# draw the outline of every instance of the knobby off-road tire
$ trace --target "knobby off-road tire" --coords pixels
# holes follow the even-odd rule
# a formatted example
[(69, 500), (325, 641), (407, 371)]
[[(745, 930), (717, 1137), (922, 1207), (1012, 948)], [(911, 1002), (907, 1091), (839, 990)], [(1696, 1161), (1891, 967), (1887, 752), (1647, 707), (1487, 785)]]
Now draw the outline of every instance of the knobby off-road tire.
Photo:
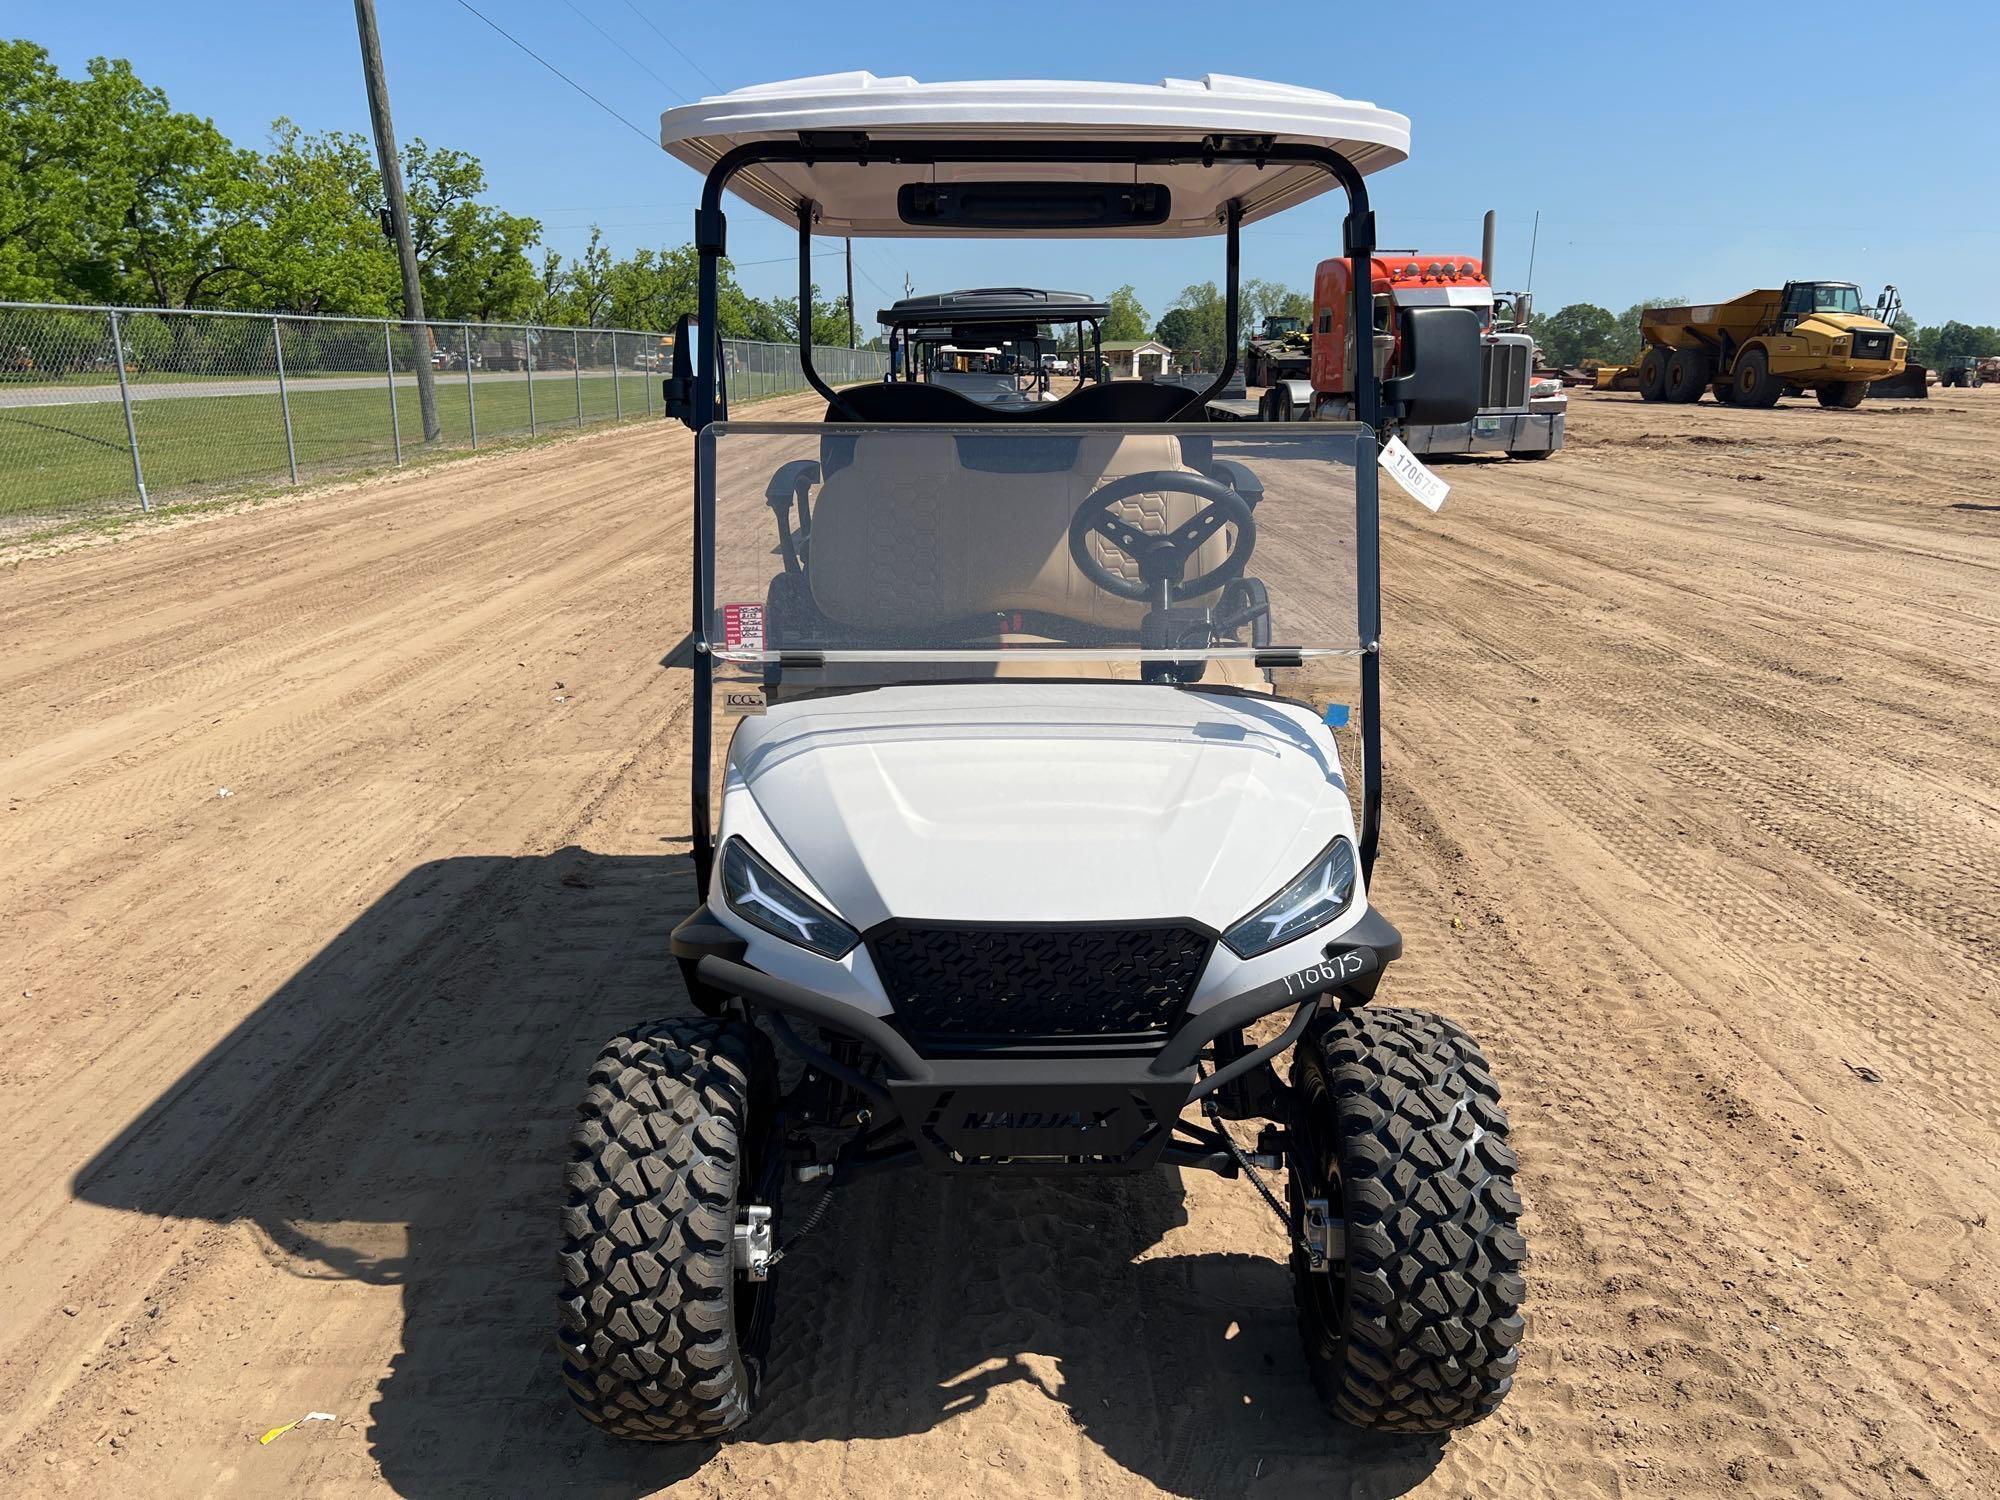
[(768, 1287), (740, 1281), (733, 1266), (733, 1234), (741, 1203), (757, 1181), (771, 1108), (772, 1066), (768, 1046), (754, 1029), (737, 1020), (679, 1019), (643, 1027), (609, 1042), (592, 1070), (573, 1135), (562, 1230), (558, 1345), (566, 1384), (583, 1416), (614, 1436), (653, 1442), (716, 1438), (745, 1422), (753, 1407), (769, 1332)]
[(1858, 407), (1866, 397), (1868, 382), (1864, 381), (1824, 382), (1814, 391), (1820, 406), (1828, 408), (1851, 409)]
[(1439, 1433), (1473, 1424), (1494, 1411), (1510, 1390), (1522, 1331), (1524, 1241), (1517, 1227), (1521, 1204), (1513, 1183), (1516, 1162), (1495, 1083), (1475, 1042), (1451, 1021), (1413, 1010), (1368, 1009), (1335, 1019), (1303, 1040), (1294, 1056), (1291, 1182), (1295, 1213), (1307, 1196), (1326, 1196), (1332, 1215), (1345, 1219), (1346, 1264), (1329, 1272), (1311, 1270), (1302, 1251), (1293, 1251), (1294, 1286), (1308, 1365), (1321, 1400), (1334, 1415), (1364, 1428), (1407, 1433)]

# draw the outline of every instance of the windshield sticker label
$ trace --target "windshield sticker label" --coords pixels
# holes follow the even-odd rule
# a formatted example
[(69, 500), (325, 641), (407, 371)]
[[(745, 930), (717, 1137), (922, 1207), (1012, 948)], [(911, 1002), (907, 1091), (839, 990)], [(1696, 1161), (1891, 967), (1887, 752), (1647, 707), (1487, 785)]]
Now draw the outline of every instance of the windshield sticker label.
[(764, 650), (764, 605), (751, 603), (730, 603), (722, 607), (725, 649), (759, 651)]
[(1391, 437), (1381, 450), (1379, 457), (1380, 466), (1411, 496), (1432, 512), (1439, 511), (1451, 488), (1442, 478), (1426, 468), (1398, 437)]
[(767, 704), (765, 691), (761, 686), (753, 687), (725, 687), (723, 691), (723, 708), (725, 715), (759, 715), (765, 712)]

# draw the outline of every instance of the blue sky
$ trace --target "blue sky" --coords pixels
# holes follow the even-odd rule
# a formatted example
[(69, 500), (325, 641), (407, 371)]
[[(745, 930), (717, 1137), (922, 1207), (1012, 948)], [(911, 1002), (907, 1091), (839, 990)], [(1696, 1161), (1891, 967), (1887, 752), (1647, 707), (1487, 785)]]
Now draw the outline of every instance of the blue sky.
[[(1533, 287), (1543, 309), (1585, 299), (1616, 309), (1657, 295), (1722, 296), (1797, 275), (1897, 283), (1920, 321), (2000, 322), (2000, 116), (1991, 107), (2000, 54), (2000, 4), (1852, 3), (1531, 6), (1143, 4), (691, 4), (670, 0), (476, 0), (472, 3), (649, 134), (662, 107), (724, 87), (852, 68), (931, 79), (1057, 76), (1147, 81), (1219, 71), (1319, 86), (1401, 111), (1413, 118), (1411, 161), (1371, 179), (1385, 245), (1477, 254), (1480, 213), (1500, 209), (1499, 280), (1525, 280), (1534, 212), (1542, 213)], [(695, 176), (581, 97), (451, 0), (378, 0), (398, 133), (478, 154), (500, 204), (542, 219), (548, 244), (573, 253), (597, 222), (617, 250), (689, 239)], [(98, 54), (126, 57), (179, 108), (208, 115), (241, 144), (259, 144), (280, 113), (311, 129), (368, 129), (351, 8), (345, 1), (31, 4), (10, 8), (10, 30), (46, 45), (66, 72)], [(1220, 276), (1219, 241), (1105, 245), (856, 241), (857, 300), (864, 315), (902, 291), (1012, 282), (1101, 292), (1130, 281), (1155, 317), (1186, 282)], [(1337, 195), (1245, 232), (1244, 273), (1302, 286), (1337, 242)], [(780, 294), (793, 282), (791, 233), (740, 205), (731, 213), (732, 250), (749, 291)], [(818, 274), (838, 285), (838, 241)]]

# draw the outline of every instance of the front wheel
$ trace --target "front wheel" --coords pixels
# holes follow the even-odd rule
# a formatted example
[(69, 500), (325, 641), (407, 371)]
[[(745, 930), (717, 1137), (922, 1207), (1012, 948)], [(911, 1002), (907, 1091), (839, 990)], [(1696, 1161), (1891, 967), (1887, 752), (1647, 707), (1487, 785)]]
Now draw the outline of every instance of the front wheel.
[(1406, 1433), (1440, 1433), (1473, 1424), (1494, 1411), (1510, 1390), (1522, 1331), (1524, 1241), (1517, 1227), (1522, 1205), (1513, 1184), (1516, 1163), (1496, 1085), (1475, 1042), (1451, 1021), (1413, 1010), (1369, 1009), (1338, 1017), (1303, 1040), (1293, 1060), (1290, 1183), (1294, 1221), (1303, 1224), (1308, 1202), (1323, 1200), (1330, 1220), (1343, 1226), (1345, 1260), (1337, 1243), (1325, 1269), (1315, 1269), (1302, 1248), (1293, 1251), (1295, 1293), (1307, 1361), (1320, 1398), (1332, 1414), (1365, 1428)]
[(1768, 356), (1762, 346), (1747, 350), (1738, 360), (1734, 376), (1734, 405), (1752, 409), (1767, 409), (1774, 406), (1782, 393), (1780, 383), (1770, 374)]
[(1826, 382), (1817, 387), (1815, 393), (1820, 405), (1827, 408), (1852, 409), (1859, 406), (1866, 397), (1868, 381), (1846, 381), (1842, 382)]
[(718, 1438), (751, 1415), (769, 1333), (768, 1285), (738, 1278), (735, 1243), (738, 1217), (757, 1192), (769, 1132), (773, 1070), (768, 1044), (746, 1023), (730, 1020), (677, 1018), (613, 1038), (594, 1065), (574, 1130), (562, 1230), (558, 1344), (565, 1383), (583, 1416), (614, 1436), (651, 1442)]

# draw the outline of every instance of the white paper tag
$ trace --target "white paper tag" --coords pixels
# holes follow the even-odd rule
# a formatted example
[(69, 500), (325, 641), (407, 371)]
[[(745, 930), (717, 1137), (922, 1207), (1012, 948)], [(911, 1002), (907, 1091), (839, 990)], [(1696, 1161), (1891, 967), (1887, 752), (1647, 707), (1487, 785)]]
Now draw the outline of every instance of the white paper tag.
[(1432, 512), (1439, 510), (1449, 493), (1449, 484), (1422, 464), (1398, 437), (1391, 437), (1379, 454), (1379, 464), (1406, 492)]

